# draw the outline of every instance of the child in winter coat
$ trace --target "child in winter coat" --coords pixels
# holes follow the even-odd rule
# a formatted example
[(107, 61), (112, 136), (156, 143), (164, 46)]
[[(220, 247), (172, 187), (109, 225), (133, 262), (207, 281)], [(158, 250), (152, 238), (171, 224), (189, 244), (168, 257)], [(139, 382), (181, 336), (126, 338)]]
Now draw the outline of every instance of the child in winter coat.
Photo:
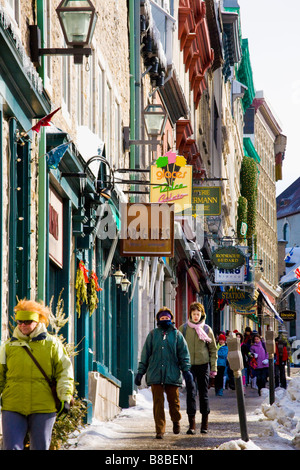
[(217, 396), (222, 396), (223, 394), (223, 381), (226, 365), (228, 353), (228, 348), (226, 344), (226, 339), (225, 335), (221, 334), (220, 333), (218, 340), (217, 348), (218, 348), (217, 372), (217, 375), (215, 379), (215, 392)]
[(275, 387), (279, 387), (279, 384), (282, 388), (286, 389), (287, 385), (286, 381), (285, 368), (286, 363), (288, 359), (288, 353), (287, 348), (284, 342), (281, 338), (279, 338), (279, 337), (275, 339), (276, 350), (275, 357), (276, 361), (275, 362)]
[(253, 334), (253, 342), (250, 348), (250, 353), (256, 362), (255, 375), (257, 379), (258, 394), (261, 395), (261, 388), (265, 388), (267, 377), (269, 361), (268, 359), (268, 355), (259, 335), (260, 334)]

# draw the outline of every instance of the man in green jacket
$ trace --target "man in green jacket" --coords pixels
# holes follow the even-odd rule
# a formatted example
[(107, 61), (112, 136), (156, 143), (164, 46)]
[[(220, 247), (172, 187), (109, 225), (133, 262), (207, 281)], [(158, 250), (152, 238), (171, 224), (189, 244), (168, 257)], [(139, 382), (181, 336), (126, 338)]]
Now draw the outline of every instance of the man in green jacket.
[(56, 391), (61, 403), (61, 412), (68, 412), (73, 399), (74, 382), (72, 364), (62, 344), (57, 337), (49, 334), (46, 328), (50, 311), (41, 303), (28, 300), (21, 300), (15, 308), (15, 319), (17, 324), (12, 337), (3, 344), (0, 349), (0, 391), (2, 406), (3, 450), (22, 450), (24, 446), (24, 439), (28, 431), (30, 438), (30, 449), (37, 450), (48, 450), (50, 445), (53, 426), (56, 418), (56, 407), (55, 400), (50, 387), (42, 373), (32, 359), (26, 352), (26, 348), (32, 353), (48, 377), (56, 380)]
[(179, 434), (180, 430), (180, 421), (181, 417), (180, 410), (179, 388), (182, 384), (182, 371), (187, 385), (193, 385), (193, 379), (190, 370), (190, 357), (186, 341), (182, 335), (173, 324), (174, 318), (173, 314), (169, 308), (163, 307), (157, 313), (156, 318), (158, 326), (148, 334), (142, 352), (135, 381), (135, 384), (139, 386), (143, 375), (146, 374), (146, 383), (151, 386), (153, 398), (153, 411), (155, 423), (157, 439), (162, 439), (165, 432), (166, 422), (164, 408), (164, 391), (168, 399), (170, 416), (173, 423), (173, 430), (174, 434)]

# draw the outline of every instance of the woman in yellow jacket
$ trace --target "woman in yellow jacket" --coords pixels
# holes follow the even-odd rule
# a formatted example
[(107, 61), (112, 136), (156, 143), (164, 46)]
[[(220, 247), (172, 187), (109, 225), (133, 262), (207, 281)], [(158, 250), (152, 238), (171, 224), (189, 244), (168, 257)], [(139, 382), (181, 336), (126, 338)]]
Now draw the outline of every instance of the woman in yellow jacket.
[(17, 324), (12, 337), (3, 344), (0, 349), (0, 387), (2, 418), (3, 450), (22, 450), (24, 446), (24, 439), (28, 432), (30, 439), (30, 450), (49, 450), (53, 426), (56, 418), (56, 405), (51, 389), (44, 376), (25, 349), (27, 347), (44, 370), (49, 379), (56, 379), (57, 384), (56, 389), (58, 397), (62, 403), (61, 411), (68, 412), (73, 398), (74, 381), (72, 364), (62, 344), (57, 337), (51, 335), (47, 332), (50, 310), (41, 303), (22, 299), (15, 308), (15, 319)]

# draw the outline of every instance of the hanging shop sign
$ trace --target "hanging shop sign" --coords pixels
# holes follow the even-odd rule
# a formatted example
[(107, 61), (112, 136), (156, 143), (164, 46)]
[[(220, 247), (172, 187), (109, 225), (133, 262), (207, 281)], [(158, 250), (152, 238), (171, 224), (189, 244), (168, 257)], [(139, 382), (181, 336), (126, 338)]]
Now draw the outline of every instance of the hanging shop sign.
[(174, 205), (166, 203), (162, 204), (140, 203), (124, 204), (121, 204), (121, 222), (120, 245), (120, 252), (121, 256), (135, 256), (174, 257)]
[(285, 311), (281, 311), (279, 314), (283, 321), (291, 321), (296, 320), (296, 311), (290, 310), (283, 310)]
[(244, 309), (248, 309), (253, 308), (256, 302), (248, 292), (240, 290), (235, 288), (232, 288), (228, 290), (223, 292), (218, 293), (218, 298), (224, 300), (228, 301), (229, 304), (232, 304), (233, 307), (244, 310)]
[(236, 314), (245, 315), (256, 315), (257, 313), (257, 305), (253, 305), (255, 306), (251, 307), (248, 309), (235, 308), (234, 311)]
[(221, 268), (219, 269), (215, 269), (215, 282), (218, 283), (230, 284), (237, 283), (241, 283), (245, 281), (246, 270), (245, 266), (240, 266), (240, 267), (233, 269), (225, 269)]
[(174, 203), (175, 213), (183, 212), (185, 209), (191, 208), (192, 192), (192, 166), (186, 164), (186, 160), (183, 156), (179, 156), (172, 152), (167, 152), (165, 155), (158, 158), (155, 165), (151, 165), (151, 171), (150, 178), (151, 182), (150, 189), (150, 203)]
[(234, 246), (230, 246), (228, 247), (223, 247), (219, 248), (213, 253), (212, 258), (213, 263), (217, 266), (218, 269), (228, 269), (226, 270), (234, 269), (245, 264), (246, 258), (243, 252), (238, 248)]
[(194, 215), (198, 212), (196, 211), (197, 204), (203, 204), (204, 208), (204, 216), (216, 216), (221, 214), (221, 187), (211, 186), (212, 187), (197, 186), (193, 186), (192, 195), (192, 210)]
[(58, 195), (51, 186), (49, 189), (49, 257), (55, 264), (61, 268), (63, 267), (63, 202), (59, 195)]

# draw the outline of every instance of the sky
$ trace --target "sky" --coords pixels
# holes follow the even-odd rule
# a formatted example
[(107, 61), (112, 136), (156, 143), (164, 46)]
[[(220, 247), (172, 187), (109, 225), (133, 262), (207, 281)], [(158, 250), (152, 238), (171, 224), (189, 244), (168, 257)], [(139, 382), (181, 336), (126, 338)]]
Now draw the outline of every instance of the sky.
[(299, 125), (300, 99), (300, 45), (299, 34), (300, 0), (239, 0), (242, 37), (248, 39), (251, 65), (253, 74), (255, 91), (264, 90), (264, 95), (280, 126), (283, 134), (287, 136), (287, 146), (283, 163), (283, 180), (276, 182), (276, 195), (278, 196), (300, 176), (299, 145), (300, 129)]

